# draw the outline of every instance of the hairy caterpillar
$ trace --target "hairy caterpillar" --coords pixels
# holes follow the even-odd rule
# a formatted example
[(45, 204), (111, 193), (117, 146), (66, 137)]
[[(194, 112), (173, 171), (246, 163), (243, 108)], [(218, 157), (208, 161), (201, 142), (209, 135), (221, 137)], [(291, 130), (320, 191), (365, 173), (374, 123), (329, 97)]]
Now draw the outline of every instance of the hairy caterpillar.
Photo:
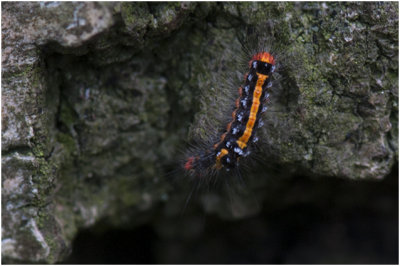
[(261, 116), (267, 109), (265, 104), (269, 96), (269, 89), (272, 85), (271, 80), (271, 76), (275, 69), (275, 59), (269, 52), (261, 51), (253, 55), (248, 64), (249, 70), (245, 75), (243, 84), (239, 88), (239, 96), (235, 103), (235, 107), (232, 113), (232, 121), (226, 126), (226, 130), (221, 136), (219, 141), (212, 146), (197, 154), (188, 156), (183, 164), (183, 168), (185, 172), (191, 175), (200, 177), (210, 175), (214, 175), (224, 169), (228, 171), (238, 168), (240, 158), (248, 156), (250, 153), (249, 147), (252, 143), (257, 142), (258, 138), (255, 135), (256, 130), (263, 125)]

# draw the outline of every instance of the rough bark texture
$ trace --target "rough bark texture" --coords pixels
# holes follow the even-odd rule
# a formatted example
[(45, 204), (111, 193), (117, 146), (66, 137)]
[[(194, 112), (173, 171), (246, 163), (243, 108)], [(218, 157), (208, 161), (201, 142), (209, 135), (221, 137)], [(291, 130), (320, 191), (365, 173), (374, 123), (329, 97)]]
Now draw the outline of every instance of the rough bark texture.
[[(241, 49), (238, 39), (251, 26), (272, 38), (276, 49), (285, 53), (281, 74), (271, 104), (272, 111), (266, 114), (261, 150), (265, 162), (283, 168), (278, 176), (287, 176), (294, 171), (318, 177), (341, 177), (351, 179), (382, 179), (389, 173), (398, 155), (398, 3), (194, 3), (123, 3), (91, 2), (55, 3), (4, 2), (2, 7), (2, 258), (7, 262), (55, 262), (64, 259), (70, 249), (71, 241), (80, 228), (88, 227), (103, 218), (110, 224), (140, 224), (150, 219), (151, 212), (163, 201), (167, 213), (172, 216), (178, 214), (188, 190), (172, 188), (165, 176), (166, 167), (185, 145), (190, 124), (194, 120), (191, 132), (201, 137), (205, 120), (213, 120), (216, 98), (199, 96), (212, 95), (219, 86), (213, 81), (216, 72), (222, 77), (238, 69), (234, 59)], [(243, 217), (258, 211), (258, 207), (243, 200), (229, 209), (219, 201), (225, 195), (217, 193), (203, 199), (205, 211), (225, 217)], [(266, 180), (273, 175), (260, 164), (255, 166), (249, 178), (261, 202), (267, 197)]]

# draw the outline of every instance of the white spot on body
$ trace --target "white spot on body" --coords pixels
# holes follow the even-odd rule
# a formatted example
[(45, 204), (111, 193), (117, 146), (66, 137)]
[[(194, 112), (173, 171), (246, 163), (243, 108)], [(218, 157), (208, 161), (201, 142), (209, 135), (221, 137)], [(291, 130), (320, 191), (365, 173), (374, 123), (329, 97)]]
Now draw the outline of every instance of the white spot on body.
[(247, 98), (246, 98), (242, 100), (241, 101), (242, 105), (245, 109), (247, 106)]
[(272, 65), (271, 70), (272, 74), (274, 72), (276, 67), (274, 66), (276, 65)]
[(258, 68), (257, 67), (257, 61), (253, 61), (253, 63), (252, 64), (254, 69)]
[(242, 149), (238, 148), (240, 147), (235, 147), (234, 150), (234, 152), (240, 155), (241, 156), (244, 154)]
[(248, 76), (248, 81), (251, 81), (253, 77), (252, 73), (251, 75), (250, 73)]
[(263, 113), (267, 111), (268, 107), (266, 106), (265, 105), (262, 109), (261, 113)]
[(267, 88), (273, 87), (272, 86), (272, 82), (270, 82), (267, 84)]
[(239, 122), (241, 122), (243, 118), (244, 117), (240, 114), (238, 114), (237, 118)]
[(260, 139), (256, 136), (254, 136), (253, 141), (252, 139), (253, 143), (255, 143)]
[(250, 88), (248, 84), (244, 89), (246, 94), (250, 94), (249, 93)]
[(240, 130), (238, 129), (240, 128), (236, 127), (232, 129), (232, 134), (234, 134), (234, 135)]
[(264, 122), (261, 120), (259, 120), (257, 127), (260, 128), (264, 125)]

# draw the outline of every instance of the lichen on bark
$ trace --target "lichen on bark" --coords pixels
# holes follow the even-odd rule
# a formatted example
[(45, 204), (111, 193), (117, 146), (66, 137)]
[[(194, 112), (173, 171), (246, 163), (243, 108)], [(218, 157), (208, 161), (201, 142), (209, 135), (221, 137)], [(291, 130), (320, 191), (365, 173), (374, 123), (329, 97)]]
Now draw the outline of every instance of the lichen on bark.
[[(82, 2), (64, 3), (7, 2), (2, 4), (2, 195), (3, 259), (8, 262), (60, 262), (69, 252), (71, 241), (79, 229), (103, 219), (114, 225), (129, 223), (133, 226), (149, 220), (149, 213), (156, 210), (161, 202), (175, 206), (185, 200), (186, 192), (173, 191), (165, 175), (165, 169), (185, 146), (190, 124), (192, 135), (201, 134), (202, 126), (215, 114), (215, 99), (201, 95), (211, 95), (221, 81), (239, 69), (235, 58), (241, 49), (238, 37), (251, 27), (270, 37), (276, 49), (284, 54), (281, 71), (271, 103), (271, 112), (267, 112), (262, 137), (265, 141), (261, 149), (265, 164), (273, 164), (282, 168), (282, 176), (297, 171), (320, 177), (330, 176), (354, 179), (380, 179), (388, 174), (398, 155), (398, 3), (251, 3), (133, 3)], [(205, 211), (228, 217), (242, 217), (259, 211), (244, 201), (230, 214), (224, 206), (204, 201)], [(252, 185), (266, 192), (265, 179), (270, 175), (262, 163), (254, 168)], [(259, 193), (262, 200), (266, 193)]]

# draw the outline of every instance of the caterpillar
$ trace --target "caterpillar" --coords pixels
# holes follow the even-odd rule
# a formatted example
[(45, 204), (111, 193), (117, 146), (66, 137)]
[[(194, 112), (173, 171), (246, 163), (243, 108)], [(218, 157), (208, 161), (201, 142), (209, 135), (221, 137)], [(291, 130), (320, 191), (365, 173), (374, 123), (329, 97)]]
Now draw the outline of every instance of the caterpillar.
[(227, 124), (225, 132), (221, 136), (219, 141), (213, 145), (195, 155), (191, 155), (186, 158), (183, 164), (183, 168), (185, 172), (192, 176), (201, 177), (209, 175), (214, 175), (224, 169), (228, 171), (238, 168), (240, 159), (249, 155), (250, 151), (249, 146), (258, 141), (258, 139), (255, 135), (257, 128), (262, 127), (263, 123), (261, 119), (262, 114), (267, 110), (266, 102), (269, 96), (269, 90), (272, 86), (271, 77), (275, 70), (275, 59), (269, 52), (261, 51), (253, 55), (248, 63), (249, 71), (245, 74), (243, 84), (238, 88), (239, 96), (235, 102), (235, 106), (232, 115), (232, 121)]

